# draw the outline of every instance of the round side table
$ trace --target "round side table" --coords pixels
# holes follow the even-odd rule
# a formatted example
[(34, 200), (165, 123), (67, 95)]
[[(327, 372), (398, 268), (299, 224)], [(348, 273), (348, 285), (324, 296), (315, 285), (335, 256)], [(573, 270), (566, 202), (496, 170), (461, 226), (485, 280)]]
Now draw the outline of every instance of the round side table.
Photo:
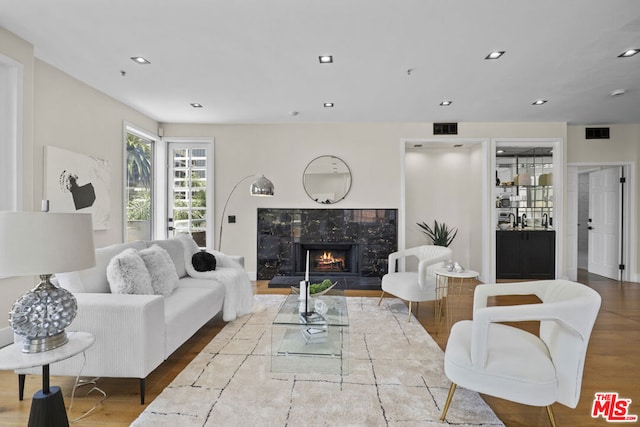
[(0, 370), (13, 370), (30, 368), (42, 366), (42, 389), (34, 394), (30, 414), (28, 426), (68, 426), (69, 424), (61, 390), (56, 386), (50, 387), (49, 364), (67, 359), (85, 351), (95, 342), (92, 334), (85, 332), (67, 332), (68, 342), (64, 345), (55, 349), (37, 353), (25, 353), (21, 351), (22, 345), (15, 343), (0, 349)]
[(471, 270), (465, 270), (460, 272), (454, 271), (450, 271), (443, 268), (435, 269), (436, 283), (436, 292), (437, 298), (436, 311), (437, 309), (436, 318), (438, 323), (442, 315), (443, 305), (443, 298), (444, 300), (446, 313), (447, 327), (450, 327), (451, 321), (449, 299), (449, 280), (450, 278), (454, 286), (457, 279), (458, 283), (458, 294), (460, 297), (464, 279), (477, 279), (479, 275), (478, 272)]
[(442, 268), (435, 270), (436, 278), (439, 276), (446, 278), (448, 283), (448, 279), (453, 279), (452, 284), (456, 285), (455, 284), (456, 278), (458, 281), (458, 288), (459, 292), (458, 295), (461, 295), (461, 291), (463, 283), (465, 279), (478, 279), (479, 273), (475, 271), (471, 270), (465, 270), (461, 272), (452, 271)]

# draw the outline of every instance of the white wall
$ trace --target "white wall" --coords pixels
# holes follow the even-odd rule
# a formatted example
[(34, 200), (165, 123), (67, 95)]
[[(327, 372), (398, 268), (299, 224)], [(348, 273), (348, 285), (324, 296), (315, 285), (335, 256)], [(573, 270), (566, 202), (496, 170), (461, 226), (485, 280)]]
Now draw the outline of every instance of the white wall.
[[(349, 166), (353, 175), (353, 188), (345, 200), (332, 206), (338, 208), (401, 208), (400, 191), (403, 159), (401, 140), (433, 138), (432, 123), (306, 123), (302, 124), (231, 124), (227, 125), (197, 124), (161, 124), (165, 137), (202, 137), (215, 139), (216, 218), (219, 222), (224, 201), (237, 180), (251, 174), (264, 174), (274, 182), (276, 195), (272, 198), (253, 198), (238, 190), (231, 199), (226, 215), (237, 215), (237, 224), (224, 224), (223, 252), (245, 255), (247, 269), (254, 273), (256, 268), (256, 211), (258, 207), (287, 208), (324, 208), (308, 198), (302, 186), (302, 174), (308, 162), (320, 155), (334, 155), (343, 159)], [(472, 260), (474, 267), (482, 258), (480, 222), (482, 195), (482, 180), (473, 179), (483, 172), (493, 180), (493, 172), (482, 171), (483, 154), (473, 150), (473, 165), (470, 159), (471, 153), (467, 153), (465, 167), (459, 166), (451, 172), (463, 179), (467, 179), (467, 188), (477, 187), (464, 205), (452, 206), (458, 213), (453, 215), (463, 215), (461, 234), (456, 239), (466, 263)], [(442, 140), (506, 138), (564, 138), (567, 126), (562, 123), (467, 123), (459, 125), (460, 135)], [(476, 249), (465, 248), (463, 234), (475, 242)], [(407, 220), (407, 228), (416, 222)]]
[[(311, 124), (289, 125), (270, 124), (236, 125), (187, 125), (163, 124), (165, 137), (210, 137), (215, 139), (216, 220), (219, 221), (224, 202), (237, 180), (251, 174), (263, 174), (275, 184), (275, 196), (271, 198), (257, 198), (248, 196), (249, 180), (246, 184), (246, 189), (239, 188), (229, 202), (226, 215), (236, 215), (236, 224), (224, 224), (223, 252), (245, 255), (247, 269), (254, 273), (256, 268), (256, 212), (258, 207), (289, 208), (399, 208), (399, 191), (400, 161), (399, 142), (405, 132), (422, 133), (428, 131), (425, 125), (411, 125), (403, 126), (383, 124)], [(335, 155), (345, 161), (350, 169), (353, 177), (352, 188), (345, 200), (329, 206), (315, 203), (305, 193), (302, 183), (303, 172), (309, 161), (321, 155)]]
[[(96, 231), (93, 236), (97, 248), (121, 241), (123, 221), (123, 130), (124, 122), (128, 122), (154, 133), (157, 129), (157, 122), (141, 114), (108, 96), (77, 80), (44, 62), (36, 60), (34, 87), (35, 87), (35, 113), (36, 121), (33, 160), (35, 165), (42, 165), (44, 160), (44, 146), (49, 145), (106, 160), (110, 163), (111, 173), (111, 184), (110, 199), (111, 211), (109, 229), (102, 231)], [(43, 196), (42, 167), (36, 167), (33, 173), (36, 207)]]
[(473, 157), (471, 148), (460, 149), (426, 148), (408, 149), (405, 156), (406, 198), (406, 248), (432, 243), (416, 224), (423, 221), (433, 228), (433, 220), (446, 223), (449, 228), (459, 230), (451, 246), (454, 261), (458, 261), (463, 267), (480, 271), (481, 264), (470, 265), (471, 254), (470, 235), (478, 233), (479, 229), (473, 229), (473, 224), (480, 220), (481, 210), (477, 202), (477, 185), (470, 187), (473, 182), (483, 182), (483, 177), (478, 166), (473, 164), (479, 160), (477, 156)]

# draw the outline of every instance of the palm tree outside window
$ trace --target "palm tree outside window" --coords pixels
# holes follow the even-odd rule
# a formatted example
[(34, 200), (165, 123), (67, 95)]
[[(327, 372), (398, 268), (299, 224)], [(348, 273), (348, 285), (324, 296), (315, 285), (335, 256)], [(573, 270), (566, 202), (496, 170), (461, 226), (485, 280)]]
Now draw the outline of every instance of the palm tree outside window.
[(135, 134), (127, 132), (126, 139), (126, 216), (127, 222), (125, 236), (125, 241), (148, 240), (152, 239), (153, 197), (153, 168), (152, 164), (153, 158), (153, 141), (141, 137)]

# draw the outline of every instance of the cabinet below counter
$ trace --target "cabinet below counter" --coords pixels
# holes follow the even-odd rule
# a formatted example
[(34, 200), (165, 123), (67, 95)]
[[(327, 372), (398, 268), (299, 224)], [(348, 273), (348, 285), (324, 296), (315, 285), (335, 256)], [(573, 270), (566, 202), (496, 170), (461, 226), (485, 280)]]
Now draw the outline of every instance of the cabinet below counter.
[(538, 280), (555, 278), (555, 231), (551, 230), (547, 231), (539, 230), (534, 231), (518, 230), (511, 231), (496, 231), (496, 279), (527, 279)]

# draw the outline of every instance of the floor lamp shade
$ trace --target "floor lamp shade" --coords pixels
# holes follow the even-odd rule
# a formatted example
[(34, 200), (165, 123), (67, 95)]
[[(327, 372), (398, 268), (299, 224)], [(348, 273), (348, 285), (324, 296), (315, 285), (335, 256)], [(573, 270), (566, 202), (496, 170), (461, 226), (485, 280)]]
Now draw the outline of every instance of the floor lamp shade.
[(18, 298), (9, 314), (9, 319), (15, 334), (24, 338), (23, 352), (37, 352), (49, 350), (61, 346), (67, 342), (64, 330), (74, 319), (77, 311), (77, 303), (71, 293), (52, 284), (49, 280), (52, 274), (86, 269), (95, 265), (95, 250), (93, 242), (92, 214), (35, 212), (0, 212), (0, 276), (15, 276), (39, 275), (41, 280), (37, 287)]
[(263, 196), (270, 197), (274, 195), (274, 186), (272, 182), (263, 175), (252, 182), (250, 186), (250, 194), (253, 196)]

